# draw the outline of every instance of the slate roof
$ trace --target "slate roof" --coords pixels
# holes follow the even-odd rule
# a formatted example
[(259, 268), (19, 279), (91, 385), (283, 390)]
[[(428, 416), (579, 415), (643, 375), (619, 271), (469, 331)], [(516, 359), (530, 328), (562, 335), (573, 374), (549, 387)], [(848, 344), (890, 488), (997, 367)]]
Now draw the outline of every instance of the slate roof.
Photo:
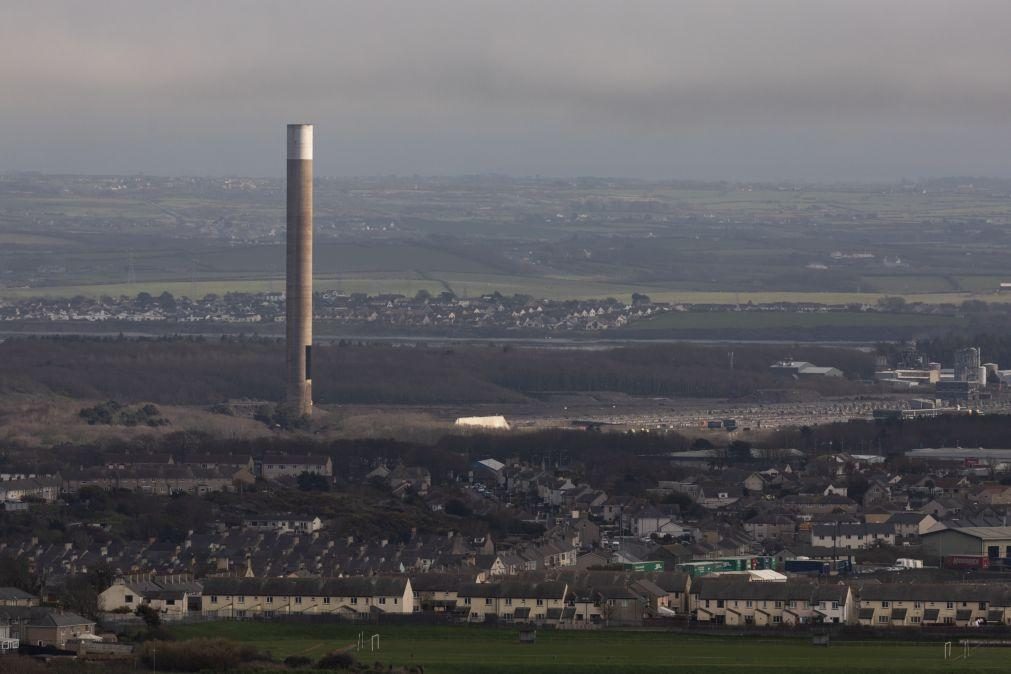
[(264, 464), (277, 466), (278, 465), (325, 465), (329, 457), (325, 455), (306, 455), (288, 454), (268, 453), (263, 456), (262, 463)]
[(942, 531), (953, 531), (984, 540), (994, 540), (1011, 539), (1011, 527), (1005, 526), (970, 526), (966, 527), (948, 527), (947, 529), (930, 531), (927, 535), (931, 535), (939, 533)]
[(429, 592), (439, 592), (456, 591), (458, 587), (467, 582), (473, 582), (473, 577), (462, 574), (434, 573), (423, 573), (419, 574), (411, 575), (411, 582), (413, 591), (418, 593)]
[(700, 600), (708, 599), (727, 600), (807, 601), (813, 603), (823, 601), (844, 601), (849, 587), (842, 585), (822, 585), (804, 582), (752, 582), (743, 578), (731, 576), (723, 577), (701, 577), (692, 584), (691, 593), (697, 595)]
[(1002, 584), (978, 584), (940, 583), (936, 584), (920, 583), (872, 583), (861, 586), (856, 592), (863, 601), (904, 601), (1001, 602), (1011, 598), (1011, 588)]
[(408, 578), (404, 576), (372, 576), (370, 577), (320, 578), (254, 578), (212, 577), (205, 580), (203, 594), (208, 595), (235, 596), (333, 596), (337, 597), (376, 596), (402, 596), (408, 585)]
[(523, 598), (546, 599), (562, 599), (566, 591), (566, 586), (565, 582), (551, 581), (534, 582), (526, 581), (504, 581), (488, 583), (466, 583), (458, 588), (458, 597), (485, 598)]
[(817, 524), (812, 527), (812, 531), (813, 535), (821, 537), (833, 537), (837, 535), (841, 537), (853, 536), (860, 537), (879, 535), (895, 535), (895, 526), (889, 523), (873, 524), (875, 523), (861, 524), (839, 523), (841, 524)]
[(47, 627), (57, 627), (91, 625), (96, 625), (95, 621), (86, 618), (75, 613), (47, 607), (2, 607), (0, 611), (0, 619), (17, 622), (24, 622), (29, 625)]
[(25, 601), (37, 598), (35, 596), (18, 588), (12, 587), (0, 587), (0, 601)]

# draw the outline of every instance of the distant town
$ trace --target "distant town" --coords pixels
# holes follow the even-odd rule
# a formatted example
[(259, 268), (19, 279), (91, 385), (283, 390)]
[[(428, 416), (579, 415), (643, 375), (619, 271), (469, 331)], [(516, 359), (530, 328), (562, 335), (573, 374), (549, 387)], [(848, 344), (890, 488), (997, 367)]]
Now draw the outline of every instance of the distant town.
[[(988, 310), (985, 302), (971, 302), (964, 305), (908, 303), (900, 298), (884, 298), (875, 303), (770, 302), (766, 303), (677, 303), (652, 301), (648, 295), (634, 294), (628, 303), (611, 298), (559, 300), (495, 293), (463, 298), (446, 291), (435, 295), (423, 290), (414, 295), (324, 292), (314, 295), (314, 319), (324, 325), (370, 327), (380, 330), (415, 329), (529, 332), (600, 332), (645, 325), (652, 319), (667, 313), (752, 314), (867, 314), (876, 315), (901, 314), (954, 317)], [(142, 291), (134, 296), (99, 297), (0, 299), (0, 321), (9, 322), (147, 323), (204, 324), (246, 324), (252, 328), (284, 322), (284, 292), (210, 294), (200, 298), (176, 297), (166, 291), (156, 296)]]

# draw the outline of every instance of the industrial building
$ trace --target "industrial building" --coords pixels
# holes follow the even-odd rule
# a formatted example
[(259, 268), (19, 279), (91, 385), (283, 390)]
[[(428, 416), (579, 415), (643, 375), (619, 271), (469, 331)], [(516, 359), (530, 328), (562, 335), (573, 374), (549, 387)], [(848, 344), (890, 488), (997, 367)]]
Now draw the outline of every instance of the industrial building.
[(1011, 449), (988, 448), (922, 448), (910, 450), (906, 453), (906, 457), (912, 460), (923, 461), (934, 463), (950, 463), (957, 464), (961, 467), (989, 467), (1001, 472), (1011, 466)]
[(799, 377), (843, 377), (843, 372), (837, 368), (817, 366), (811, 363), (803, 361), (781, 361), (772, 365), (770, 368), (774, 373), (783, 374)]
[(879, 382), (889, 385), (893, 388), (910, 388), (935, 384), (941, 380), (941, 369), (937, 369), (919, 369), (915, 370), (909, 369), (881, 370), (875, 372), (874, 379)]
[(954, 369), (953, 376), (956, 381), (971, 381), (985, 385), (986, 379), (985, 369), (981, 367), (981, 357), (980, 350), (975, 347), (968, 347), (968, 348), (957, 350), (954, 356)]
[(979, 399), (979, 388), (975, 381), (953, 380), (942, 380), (937, 383), (935, 389), (937, 398), (949, 404), (965, 404)]
[(978, 556), (992, 559), (1011, 558), (1011, 526), (997, 526), (995, 527), (954, 527), (938, 529), (923, 534), (921, 538), (925, 550), (941, 557), (956, 555)]

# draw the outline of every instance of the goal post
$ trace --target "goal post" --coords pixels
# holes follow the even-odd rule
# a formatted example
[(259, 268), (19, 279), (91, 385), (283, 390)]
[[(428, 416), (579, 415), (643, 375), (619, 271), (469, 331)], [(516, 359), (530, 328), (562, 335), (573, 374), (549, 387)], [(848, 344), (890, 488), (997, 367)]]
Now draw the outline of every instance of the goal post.
[(949, 641), (944, 643), (944, 660), (947, 660), (951, 658), (952, 646), (952, 642)]
[(373, 634), (371, 638), (371, 651), (375, 652), (379, 650), (380, 644), (380, 634)]

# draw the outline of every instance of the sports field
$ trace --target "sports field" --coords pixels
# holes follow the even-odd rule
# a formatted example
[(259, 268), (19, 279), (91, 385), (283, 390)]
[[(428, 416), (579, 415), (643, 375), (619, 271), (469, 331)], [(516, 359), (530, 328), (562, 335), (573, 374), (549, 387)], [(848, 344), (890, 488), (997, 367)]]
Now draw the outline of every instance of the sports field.
[[(538, 631), (536, 644), (519, 644), (517, 630), (474, 627), (371, 626), (234, 622), (218, 622), (172, 628), (178, 638), (219, 637), (255, 644), (278, 659), (296, 654), (316, 659), (329, 652), (353, 647), (360, 632), (366, 633), (365, 651), (355, 653), (361, 661), (397, 665), (423, 665), (426, 673), (499, 672), (531, 673), (592, 672), (605, 673), (759, 671), (791, 672), (856, 672), (1004, 671), (1011, 667), (1011, 649), (977, 649), (966, 659), (944, 661), (942, 643), (876, 642), (836, 642), (827, 648), (812, 645), (808, 639), (684, 636), (661, 632), (631, 631)], [(380, 634), (380, 651), (369, 651), (370, 635)]]

